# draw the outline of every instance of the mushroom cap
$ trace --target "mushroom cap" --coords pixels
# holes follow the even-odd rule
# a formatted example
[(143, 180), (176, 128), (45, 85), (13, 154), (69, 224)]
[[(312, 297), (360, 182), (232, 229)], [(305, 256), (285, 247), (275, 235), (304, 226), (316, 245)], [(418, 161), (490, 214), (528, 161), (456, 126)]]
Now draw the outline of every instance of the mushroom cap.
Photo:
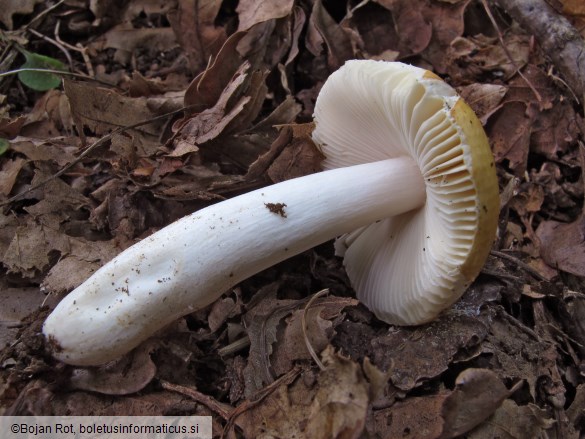
[(324, 168), (331, 169), (409, 155), (417, 162), (426, 185), (426, 202), (421, 208), (377, 222), (340, 237), (335, 244), (339, 255), (343, 255), (346, 270), (359, 299), (381, 319), (391, 324), (416, 325), (430, 321), (459, 298), (479, 273), (487, 257), (496, 232), (499, 209), (498, 185), (494, 162), (486, 134), (472, 109), (458, 96), (453, 88), (429, 71), (402, 63), (367, 60), (352, 60), (328, 77), (317, 99), (314, 112), (315, 127), (313, 139), (325, 155)]

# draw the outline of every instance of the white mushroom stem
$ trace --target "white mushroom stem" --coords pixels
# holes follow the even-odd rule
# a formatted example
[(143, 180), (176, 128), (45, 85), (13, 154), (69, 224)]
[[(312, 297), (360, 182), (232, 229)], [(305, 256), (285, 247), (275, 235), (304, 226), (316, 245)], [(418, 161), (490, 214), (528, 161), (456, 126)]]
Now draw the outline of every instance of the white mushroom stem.
[(168, 226), (124, 251), (104, 266), (79, 287), (63, 299), (46, 321), (43, 330), (53, 348), (56, 357), (67, 363), (78, 365), (102, 364), (127, 352), (161, 328), (180, 317), (210, 304), (237, 283), (279, 262), (342, 234), (390, 216), (394, 216), (421, 207), (425, 201), (425, 185), (417, 163), (411, 158), (404, 157), (327, 171), (275, 184), (219, 203), (196, 212)]

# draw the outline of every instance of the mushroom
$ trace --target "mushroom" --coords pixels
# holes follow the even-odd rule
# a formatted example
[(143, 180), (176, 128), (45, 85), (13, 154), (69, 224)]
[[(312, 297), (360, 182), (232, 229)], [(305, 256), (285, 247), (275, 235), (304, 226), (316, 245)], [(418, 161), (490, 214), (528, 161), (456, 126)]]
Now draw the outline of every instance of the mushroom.
[(494, 239), (498, 214), (498, 190), (495, 168), (488, 141), (477, 117), (449, 85), (427, 70), (399, 63), (356, 60), (348, 62), (326, 80), (316, 102), (313, 138), (326, 157), (323, 172), (275, 184), (207, 207), (179, 220), (123, 251), (67, 296), (48, 317), (42, 329), (57, 359), (76, 365), (96, 365), (115, 359), (176, 319), (212, 303), (233, 285), (287, 258), (339, 236), (335, 249), (344, 255), (345, 267), (359, 298), (381, 319), (391, 324), (416, 325), (430, 321), (457, 300), (480, 271)]

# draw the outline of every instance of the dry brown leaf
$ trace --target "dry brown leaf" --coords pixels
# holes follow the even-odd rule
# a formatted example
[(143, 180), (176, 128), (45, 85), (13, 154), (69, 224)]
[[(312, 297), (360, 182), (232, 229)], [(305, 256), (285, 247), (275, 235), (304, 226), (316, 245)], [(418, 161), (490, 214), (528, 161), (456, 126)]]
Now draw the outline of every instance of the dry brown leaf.
[(193, 113), (198, 113), (213, 106), (217, 102), (227, 86), (233, 78), (236, 73), (242, 66), (243, 60), (237, 49), (239, 43), (246, 34), (245, 32), (236, 32), (227, 39), (207, 69), (198, 75), (189, 85), (185, 92), (184, 105), (190, 108), (186, 111)]
[(290, 15), (294, 4), (294, 0), (278, 0), (259, 2), (255, 0), (241, 0), (238, 4), (236, 11), (239, 17), (238, 31), (243, 31), (247, 30), (256, 24), (270, 20), (284, 17)]
[(215, 332), (226, 322), (228, 318), (234, 317), (241, 313), (241, 303), (237, 302), (231, 297), (226, 297), (215, 301), (212, 305), (208, 317), (208, 324), (211, 332)]
[(530, 216), (541, 209), (543, 203), (545, 198), (545, 193), (543, 187), (540, 185), (528, 183), (523, 183), (518, 189), (516, 195), (509, 201), (509, 206), (518, 213), (525, 224), (528, 224)]
[(506, 47), (505, 51), (497, 38), (490, 38), (483, 35), (479, 35), (472, 37), (459, 37), (453, 40), (447, 55), (449, 62), (447, 68), (448, 73), (458, 82), (475, 78), (479, 80), (487, 74), (493, 75), (499, 78), (509, 79), (527, 64), (530, 53), (530, 37), (524, 34), (516, 27), (503, 36)]
[(99, 47), (116, 49), (114, 60), (124, 65), (129, 63), (136, 50), (139, 48), (148, 50), (152, 54), (168, 51), (176, 47), (177, 43), (176, 35), (170, 27), (164, 28), (135, 28), (129, 23), (123, 23), (111, 29), (103, 36), (103, 40), (96, 41), (92, 46)]
[(376, 337), (372, 340), (373, 352), (372, 362), (383, 370), (388, 370), (393, 385), (404, 391), (410, 390), (419, 385), (421, 381), (435, 377), (447, 370), (450, 363), (457, 352), (462, 349), (472, 350), (474, 346), (480, 343), (487, 335), (487, 329), (481, 319), (474, 317), (451, 315), (442, 318), (428, 325), (417, 328), (398, 328), (386, 335)]
[(546, 411), (531, 403), (523, 406), (518, 406), (512, 399), (506, 399), (501, 406), (490, 419), (469, 433), (467, 437), (470, 439), (491, 439), (495, 437), (506, 439), (530, 439), (549, 436), (550, 432), (546, 432), (554, 428), (555, 422)]
[(192, 72), (198, 73), (207, 65), (209, 58), (217, 53), (226, 39), (226, 32), (224, 28), (215, 26), (215, 21), (222, 4), (221, 0), (179, 0), (177, 9), (170, 11), (167, 16), (175, 34), (188, 59)]
[(8, 30), (13, 30), (13, 16), (17, 14), (27, 15), (33, 12), (36, 5), (43, 2), (43, 0), (4, 0), (0, 9), (0, 21), (6, 26)]
[(260, 289), (256, 294), (254, 300), (262, 299), (258, 304), (250, 309), (244, 316), (244, 321), (248, 330), (248, 335), (250, 339), (250, 346), (248, 363), (243, 372), (245, 381), (245, 394), (248, 398), (266, 385), (272, 383), (275, 378), (271, 369), (270, 358), (273, 352), (273, 346), (277, 339), (277, 331), (282, 320), (300, 305), (298, 301), (292, 300), (277, 300), (276, 296), (279, 286), (279, 282), (273, 282)]
[[(489, 355), (489, 369), (497, 374), (502, 379), (506, 381), (516, 381), (520, 378), (528, 383), (528, 389), (533, 398), (537, 398), (538, 383), (546, 381), (548, 389), (563, 387), (557, 368), (558, 354), (554, 345), (546, 342), (536, 335), (531, 329), (526, 327), (522, 323), (511, 318), (507, 318), (501, 309), (491, 323), (490, 332), (481, 347), (482, 353)], [(544, 390), (541, 385), (540, 391)]]
[(375, 411), (373, 416), (374, 420), (373, 426), (370, 426), (378, 436), (390, 438), (421, 439), (435, 439), (439, 437), (441, 433), (443, 420), (441, 416), (441, 409), (449, 393), (444, 392), (436, 395), (431, 395), (423, 397), (411, 397), (397, 403), (388, 408)]
[[(258, 107), (255, 99), (250, 96), (241, 97), (243, 84), (247, 83), (247, 75), (256, 73), (249, 71), (250, 66), (246, 61), (235, 74), (231, 82), (227, 85), (214, 106), (201, 112), (183, 123), (174, 142), (176, 146), (181, 141), (181, 148), (173, 151), (170, 156), (177, 157), (197, 150), (200, 145), (216, 138), (225, 131), (230, 123), (237, 123), (237, 118), (245, 112), (257, 113)], [(260, 87), (259, 95), (264, 89)]]
[(551, 160), (556, 160), (560, 157), (567, 155), (571, 150), (575, 144), (581, 133), (580, 127), (584, 124), (581, 116), (576, 113), (573, 106), (567, 99), (559, 102), (555, 102), (554, 107), (549, 110), (542, 111), (532, 127), (533, 134), (531, 139), (532, 145), (530, 151), (544, 156)]
[(26, 116), (26, 121), (20, 131), (20, 136), (40, 139), (46, 139), (58, 136), (58, 134), (64, 131), (70, 134), (73, 132), (73, 122), (67, 97), (61, 90), (50, 90), (43, 94), (41, 98), (36, 101), (33, 110)]
[(456, 389), (443, 401), (442, 414), (444, 420), (443, 431), (441, 435), (443, 439), (452, 438), (462, 435), (481, 423), (494, 413), (504, 400), (510, 396), (510, 392), (495, 373), (487, 369), (479, 369), (469, 368), (459, 374), (456, 380)]
[(309, 28), (313, 31), (308, 33), (307, 38), (312, 36), (313, 40), (310, 44), (314, 49), (316, 55), (320, 53), (322, 49), (319, 41), (316, 35), (318, 33), (327, 46), (328, 52), (328, 64), (331, 69), (335, 70), (341, 66), (346, 60), (353, 59), (355, 54), (350, 31), (335, 22), (324, 7), (321, 0), (315, 0), (309, 20)]
[[(289, 371), (293, 366), (295, 360), (310, 360), (311, 356), (306, 346), (302, 325), (302, 318), (305, 309), (300, 309), (293, 312), (291, 316), (285, 319), (285, 328), (279, 332), (271, 357), (271, 362), (275, 375), (279, 376)], [(338, 319), (344, 307), (357, 305), (357, 300), (332, 296), (327, 298), (317, 300), (307, 312), (306, 319), (308, 340), (315, 352), (322, 352), (335, 334), (335, 323), (331, 320)]]
[(64, 166), (73, 161), (75, 157), (73, 152), (78, 150), (77, 146), (72, 146), (74, 139), (56, 139), (49, 141), (28, 138), (19, 136), (10, 142), (10, 148), (14, 151), (18, 152), (22, 154), (32, 161), (46, 161), (50, 162), (54, 161), (58, 166)]
[(141, 390), (154, 378), (157, 368), (149, 355), (156, 346), (156, 342), (150, 341), (143, 344), (130, 353), (119, 359), (108, 363), (102, 366), (91, 368), (76, 368), (72, 370), (69, 382), (69, 386), (73, 389), (84, 390), (95, 392), (108, 395), (125, 395), (137, 392)]
[(505, 103), (490, 119), (487, 126), (487, 130), (493, 146), (493, 152), (497, 163), (501, 163), (506, 160), (508, 166), (514, 171), (516, 175), (522, 175), (526, 169), (530, 138), (531, 134), (531, 128), (534, 122), (534, 117), (527, 113), (527, 108), (524, 103), (518, 101)]
[(491, 115), (501, 107), (501, 102), (509, 88), (501, 85), (491, 84), (484, 84), (474, 83), (459, 89), (459, 93), (470, 106), (484, 125), (486, 124)]
[(370, 11), (364, 7), (355, 13), (357, 19), (361, 10), (369, 12), (363, 19), (365, 24), (358, 28), (366, 46), (368, 53), (378, 55), (389, 49), (399, 52), (397, 58), (403, 58), (421, 53), (429, 44), (431, 40), (433, 27), (431, 23), (425, 16), (425, 9), (429, 8), (428, 3), (409, 0), (375, 0), (384, 8), (380, 11), (376, 8)]
[(540, 241), (540, 253), (544, 261), (550, 266), (566, 272), (572, 273), (578, 276), (585, 276), (585, 216), (581, 215), (575, 222), (567, 224), (556, 221), (545, 221), (541, 223), (537, 229), (536, 233)]
[(43, 303), (46, 297), (37, 287), (12, 287), (4, 281), (0, 281), (0, 302), (2, 305), (0, 308), (0, 346), (4, 347), (13, 344), (25, 317), (39, 309)]
[(119, 253), (122, 249), (117, 246), (115, 242), (111, 241), (87, 241), (81, 238), (69, 238), (70, 247), (68, 252), (61, 254), (59, 260), (49, 271), (47, 275), (43, 280), (41, 287), (44, 291), (56, 293), (62, 293), (70, 291), (78, 286), (92, 275), (96, 271), (107, 262)]
[(299, 439), (358, 438), (364, 426), (368, 403), (368, 384), (364, 377), (359, 365), (334, 353), (332, 348), (327, 348), (322, 356), (326, 369), (317, 376), (314, 384), (306, 384), (302, 378), (297, 379), (291, 386), (281, 385), (268, 397), (238, 419), (237, 423), (244, 431), (245, 437), (264, 439), (276, 437), (294, 437)]
[[(24, 277), (31, 278), (44, 273), (49, 269), (53, 262), (51, 256), (55, 254), (65, 254), (69, 252), (71, 247), (70, 238), (58, 229), (61, 220), (58, 214), (46, 211), (42, 216), (42, 222), (37, 222), (32, 216), (28, 217), (25, 223), (16, 229), (9, 246), (3, 256), (2, 261), (8, 270), (13, 273), (18, 273)], [(60, 209), (53, 203), (46, 204), (48, 209)], [(38, 204), (27, 208), (33, 210)]]
[[(0, 136), (6, 138), (11, 139), (15, 137), (19, 134), (22, 127), (25, 123), (28, 117), (24, 115), (9, 119), (6, 113), (6, 117), (1, 113), (5, 107), (0, 106)], [(4, 95), (0, 94), (0, 103)]]
[(267, 174), (274, 183), (294, 178), (312, 174), (322, 170), (321, 163), (325, 158), (315, 145), (310, 135), (311, 130), (307, 132), (299, 132), (296, 136), (293, 132), (293, 137), (291, 141), (278, 156), (267, 170)]
[(567, 410), (567, 415), (571, 423), (576, 427), (579, 425), (582, 425), (585, 420), (585, 384), (579, 384), (576, 389), (575, 394), (573, 401), (570, 406)]
[[(145, 416), (176, 415), (176, 413), (186, 413), (202, 415), (212, 415), (199, 404), (173, 392), (162, 391), (124, 396), (112, 396), (81, 391), (64, 392), (49, 393), (48, 405), (54, 414), (58, 414), (70, 416), (119, 416), (121, 412), (128, 416)], [(37, 414), (46, 414), (46, 411), (41, 411)], [(32, 394), (29, 398), (33, 398)]]
[(585, 16), (585, 4), (580, 0), (559, 0), (563, 6), (563, 12), (568, 15), (581, 16)]
[[(83, 131), (83, 126), (87, 127), (97, 135), (107, 134), (116, 128), (125, 127), (154, 118), (158, 115), (148, 108), (146, 97), (133, 98), (121, 95), (112, 90), (97, 87), (93, 84), (65, 80), (63, 85), (70, 102), (73, 117), (79, 131)], [(147, 151), (154, 151), (160, 144), (158, 139), (163, 129), (165, 121), (157, 120), (136, 128), (126, 131), (126, 135), (134, 135)], [(86, 105), (89, 101), (92, 105)]]
[(446, 54), (453, 40), (463, 34), (465, 26), (464, 17), (465, 11), (470, 1), (466, 0), (453, 4), (442, 2), (430, 2), (430, 5), (424, 0), (419, 0), (423, 5), (424, 17), (427, 22), (431, 24), (433, 32), (428, 45), (421, 54), (425, 61), (429, 62), (435, 71), (442, 74), (447, 72), (450, 62)]
[(7, 196), (10, 194), (13, 189), (19, 174), (26, 161), (25, 159), (21, 158), (17, 158), (13, 160), (6, 160), (2, 165), (2, 169), (0, 173), (0, 194)]

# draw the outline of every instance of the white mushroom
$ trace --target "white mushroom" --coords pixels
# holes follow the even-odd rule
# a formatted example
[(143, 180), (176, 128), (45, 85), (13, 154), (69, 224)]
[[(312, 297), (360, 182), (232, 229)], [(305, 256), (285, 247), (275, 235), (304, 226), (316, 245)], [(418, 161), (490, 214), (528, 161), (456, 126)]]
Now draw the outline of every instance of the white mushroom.
[(476, 116), (448, 85), (428, 71), (402, 64), (371, 61), (349, 61), (326, 81), (315, 106), (316, 127), (313, 137), (326, 156), (324, 172), (276, 184), (202, 209), (164, 228), (121, 253), (61, 301), (42, 328), (57, 359), (76, 365), (98, 365), (124, 354), (158, 330), (178, 318), (211, 303), (232, 286), (258, 272), (303, 251), (341, 235), (337, 248), (345, 252), (345, 266), (359, 297), (381, 318), (391, 323), (413, 325), (429, 321), (454, 302), (477, 275), (486, 258), (495, 233), (498, 204), (496, 172), (487, 139)]

